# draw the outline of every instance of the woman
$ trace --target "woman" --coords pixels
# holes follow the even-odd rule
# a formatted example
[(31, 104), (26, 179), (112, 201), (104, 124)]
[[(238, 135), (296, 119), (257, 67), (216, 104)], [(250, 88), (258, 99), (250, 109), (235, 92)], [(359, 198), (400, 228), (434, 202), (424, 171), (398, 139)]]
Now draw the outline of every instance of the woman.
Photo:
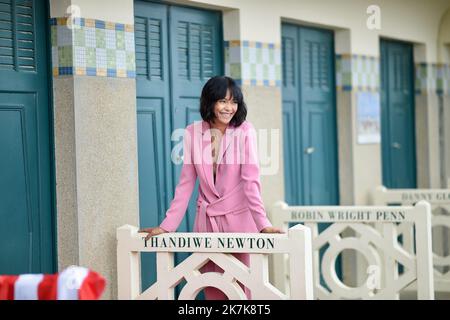
[[(183, 165), (179, 182), (176, 188), (174, 197), (163, 221), (159, 227), (143, 229), (139, 232), (148, 232), (147, 238), (167, 232), (174, 232), (178, 227), (186, 211), (197, 177), (200, 181), (197, 205), (197, 212), (194, 224), (194, 232), (245, 232), (282, 233), (280, 229), (273, 227), (268, 219), (262, 202), (258, 163), (256, 153), (256, 140), (253, 127), (246, 119), (247, 111), (241, 91), (233, 79), (223, 76), (217, 76), (208, 80), (203, 88), (200, 101), (200, 111), (203, 121), (192, 124), (187, 126), (184, 137), (184, 154)], [(205, 299), (226, 299), (225, 295), (215, 288), (209, 287), (205, 289)], [(202, 267), (202, 272), (214, 271), (223, 272), (218, 266), (211, 262)], [(242, 262), (249, 266), (249, 254), (233, 254)], [(249, 298), (249, 292), (245, 289)]]

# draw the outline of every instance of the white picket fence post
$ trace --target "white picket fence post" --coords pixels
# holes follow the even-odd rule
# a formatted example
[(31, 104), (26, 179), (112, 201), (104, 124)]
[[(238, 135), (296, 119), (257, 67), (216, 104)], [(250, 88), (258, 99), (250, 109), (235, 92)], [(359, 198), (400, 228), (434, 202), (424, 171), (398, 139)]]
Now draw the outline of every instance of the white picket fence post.
[[(363, 206), (290, 206), (280, 201), (273, 206), (272, 217), (274, 225), (285, 228), (291, 223), (303, 223), (312, 230), (314, 290), (316, 299), (397, 299), (401, 291), (413, 282), (417, 282), (418, 290), (418, 299), (434, 299), (431, 236), (431, 209), (429, 204), (423, 201), (413, 207)], [(371, 272), (364, 283), (358, 287), (349, 287), (338, 278), (335, 263), (339, 254), (348, 249), (355, 250), (364, 256), (368, 262)], [(405, 224), (415, 226), (415, 236), (412, 240), (415, 247), (415, 252), (409, 252), (403, 249), (398, 242), (397, 235), (397, 227)], [(292, 270), (287, 272), (285, 259), (278, 257), (275, 261), (275, 268), (285, 272), (276, 272), (275, 285), (282, 290), (286, 290), (289, 285), (288, 279), (293, 277)], [(332, 224), (319, 233), (319, 226), (322, 222)], [(348, 230), (352, 230), (355, 235), (351, 236), (342, 236)], [(319, 255), (319, 250), (326, 247), (321, 262)], [(405, 269), (403, 273), (398, 272), (398, 265), (403, 265)], [(324, 285), (319, 277), (322, 273)], [(361, 270), (365, 273), (370, 270)]]
[(131, 238), (137, 230), (137, 229), (128, 225), (125, 225), (117, 229), (117, 252), (118, 286), (118, 300), (129, 300), (139, 295), (141, 286), (140, 267), (140, 261), (139, 252), (132, 249), (127, 240)]
[[(138, 228), (130, 225), (125, 225), (117, 229), (118, 299), (174, 299), (174, 288), (185, 278), (186, 282), (180, 293), (179, 299), (194, 299), (201, 290), (211, 286), (223, 291), (231, 299), (248, 299), (239, 285), (238, 281), (250, 290), (252, 299), (288, 299), (311, 300), (313, 296), (313, 272), (311, 232), (309, 228), (299, 225), (289, 229), (287, 234), (237, 233), (167, 233), (152, 238), (148, 241), (144, 240), (146, 234), (138, 233)], [(290, 294), (286, 294), (280, 291), (269, 282), (268, 254), (283, 253), (289, 255), (291, 269), (295, 270), (289, 284), (291, 288)], [(140, 288), (140, 252), (157, 252), (157, 281), (142, 293)], [(201, 273), (199, 269), (211, 260), (223, 269), (224, 273), (211, 272)], [(178, 265), (174, 265), (174, 252), (188, 252), (192, 254)], [(248, 267), (230, 253), (250, 253), (250, 263)]]
[[(378, 205), (412, 205), (419, 201), (427, 201), (431, 206), (432, 213), (431, 220), (432, 228), (443, 227), (450, 230), (450, 189), (388, 189), (382, 186), (378, 186), (374, 191), (372, 195), (373, 204)], [(434, 276), (435, 290), (439, 292), (450, 292), (450, 252), (447, 252), (447, 256), (443, 256), (433, 253)], [(449, 235), (439, 230), (435, 230), (432, 234), (433, 247), (437, 250), (444, 252), (449, 247)], [(403, 236), (403, 247), (411, 253), (414, 247), (412, 242), (413, 232), (413, 228), (404, 228), (397, 231)], [(415, 286), (412, 286), (408, 289), (416, 290)], [(441, 210), (445, 210), (448, 214), (443, 214)], [(438, 269), (443, 267), (443, 270)]]

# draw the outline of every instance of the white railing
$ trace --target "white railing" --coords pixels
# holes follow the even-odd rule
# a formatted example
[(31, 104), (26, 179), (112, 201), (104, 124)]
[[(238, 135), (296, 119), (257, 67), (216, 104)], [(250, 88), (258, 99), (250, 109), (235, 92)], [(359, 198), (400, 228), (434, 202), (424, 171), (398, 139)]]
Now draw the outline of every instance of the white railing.
[[(313, 261), (314, 287), (315, 299), (398, 299), (400, 291), (413, 282), (417, 282), (419, 299), (434, 299), (431, 245), (431, 210), (428, 203), (422, 201), (413, 207), (325, 206), (294, 206), (290, 207), (285, 203), (280, 201), (274, 205), (272, 213), (273, 224), (286, 229), (289, 223), (302, 223), (312, 229)], [(336, 259), (346, 249), (354, 250), (363, 256), (367, 260), (369, 267), (362, 272), (367, 275), (366, 280), (362, 285), (354, 287), (348, 286), (339, 279), (336, 270)], [(414, 238), (415, 252), (409, 252), (402, 248), (398, 243), (396, 226), (408, 223), (414, 224), (416, 233)], [(275, 273), (275, 285), (282, 290), (290, 285), (287, 280), (294, 275), (285, 271)], [(285, 266), (286, 260), (275, 258), (274, 265), (275, 270), (286, 270)], [(329, 223), (330, 225), (320, 232), (318, 224)], [(404, 266), (404, 271), (399, 273), (399, 265)], [(320, 260), (320, 251), (324, 247), (323, 256)]]
[[(215, 287), (223, 292), (230, 299), (248, 299), (238, 281), (250, 290), (252, 299), (313, 299), (311, 233), (309, 229), (301, 225), (290, 228), (286, 234), (234, 233), (168, 233), (157, 236), (145, 241), (145, 234), (138, 232), (138, 228), (129, 225), (125, 225), (117, 229), (118, 299), (175, 299), (174, 289), (184, 278), (186, 282), (180, 293), (179, 300), (186, 300), (195, 299), (198, 293), (206, 287)], [(290, 279), (290, 294), (284, 294), (276, 288), (269, 282), (268, 254), (281, 253), (288, 254), (290, 258), (290, 269), (295, 271)], [(140, 252), (156, 252), (157, 274), (157, 281), (146, 290), (141, 293), (140, 258)], [(211, 260), (223, 269), (224, 273), (211, 272), (201, 273), (199, 269)], [(249, 268), (230, 253), (250, 253), (250, 263)], [(178, 265), (174, 265), (174, 252), (188, 252), (192, 254)]]
[[(433, 253), (434, 277), (436, 292), (450, 292), (450, 267), (449, 236), (448, 231), (450, 228), (450, 189), (390, 189), (380, 186), (373, 192), (373, 203), (376, 205), (412, 205), (417, 202), (423, 200), (431, 204), (432, 214), (431, 222), (433, 230), (432, 234), (433, 250), (438, 251)], [(402, 244), (404, 248), (410, 252), (413, 250), (413, 230), (410, 226), (406, 225), (398, 229), (398, 233), (402, 236)], [(411, 286), (412, 291), (417, 288)]]

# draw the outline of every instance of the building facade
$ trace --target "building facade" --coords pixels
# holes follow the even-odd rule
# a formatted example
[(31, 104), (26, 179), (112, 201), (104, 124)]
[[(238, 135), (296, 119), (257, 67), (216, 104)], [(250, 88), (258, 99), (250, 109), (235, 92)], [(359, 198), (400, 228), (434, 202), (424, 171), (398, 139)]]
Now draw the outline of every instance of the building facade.
[[(0, 222), (1, 252), (0, 273), (55, 272), (69, 265), (87, 266), (104, 275), (108, 281), (105, 298), (117, 298), (115, 229), (125, 223), (145, 227), (156, 225), (162, 220), (171, 200), (180, 172), (180, 160), (171, 156), (179, 137), (175, 131), (200, 118), (198, 107), (202, 85), (213, 75), (224, 74), (235, 78), (243, 89), (249, 113), (248, 118), (261, 133), (259, 146), (271, 151), (260, 160), (264, 173), (261, 177), (263, 198), (268, 214), (273, 203), (282, 199), (293, 205), (369, 205), (372, 189), (383, 184), (391, 188), (450, 188), (450, 0), (384, 0), (321, 0), (240, 1), (230, 0), (182, 1), (84, 0), (0, 0), (0, 7), (0, 191)], [(190, 230), (195, 212), (195, 201), (191, 201), (188, 212), (179, 230)], [(142, 265), (151, 267), (154, 257), (143, 257)], [(144, 285), (155, 279), (153, 274), (142, 280)], [(344, 265), (343, 276), (351, 273), (351, 268)]]

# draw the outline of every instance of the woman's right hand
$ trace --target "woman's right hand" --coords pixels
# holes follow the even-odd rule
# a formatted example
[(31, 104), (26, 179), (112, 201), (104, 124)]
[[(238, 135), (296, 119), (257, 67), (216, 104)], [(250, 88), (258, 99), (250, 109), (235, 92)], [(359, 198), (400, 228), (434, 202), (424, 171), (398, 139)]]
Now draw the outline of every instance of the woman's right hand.
[(145, 239), (145, 240), (149, 240), (150, 237), (159, 235), (164, 233), (168, 233), (165, 230), (159, 227), (151, 227), (153, 228), (149, 228), (141, 229), (137, 232), (142, 233), (148, 233), (148, 234)]

